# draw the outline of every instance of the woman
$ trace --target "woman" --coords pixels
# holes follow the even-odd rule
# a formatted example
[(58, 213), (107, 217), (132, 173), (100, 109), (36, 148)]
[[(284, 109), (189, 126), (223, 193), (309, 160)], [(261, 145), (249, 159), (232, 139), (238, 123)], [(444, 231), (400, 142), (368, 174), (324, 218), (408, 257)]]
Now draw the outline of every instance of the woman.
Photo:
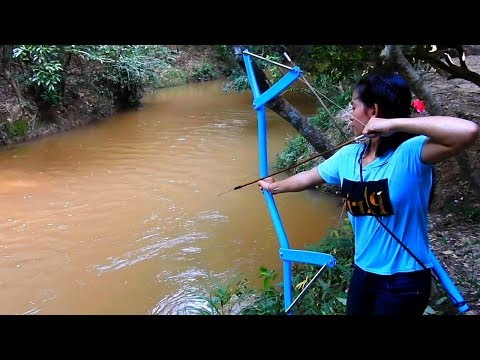
[(259, 186), (273, 194), (301, 191), (323, 183), (341, 185), (344, 201), (355, 236), (354, 268), (347, 298), (347, 315), (422, 315), (428, 304), (431, 287), (431, 263), (429, 259), (429, 250), (427, 226), (427, 212), (433, 190), (433, 166), (465, 149), (475, 141), (479, 134), (479, 128), (474, 122), (449, 116), (429, 116), (410, 119), (411, 92), (407, 83), (399, 74), (374, 72), (360, 80), (354, 90), (351, 102), (353, 110), (351, 116), (353, 131), (356, 136), (363, 134), (369, 138), (368, 144), (353, 144), (343, 147), (331, 157), (310, 170), (302, 172), (280, 181), (269, 178), (258, 181)]

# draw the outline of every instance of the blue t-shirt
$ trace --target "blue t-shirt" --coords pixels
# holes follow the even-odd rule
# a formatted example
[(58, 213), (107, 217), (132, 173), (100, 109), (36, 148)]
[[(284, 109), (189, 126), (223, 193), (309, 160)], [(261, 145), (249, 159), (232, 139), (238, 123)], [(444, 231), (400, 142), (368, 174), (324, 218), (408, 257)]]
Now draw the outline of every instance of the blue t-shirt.
[[(424, 269), (388, 232), (371, 214), (376, 214), (381, 222), (406, 245), (417, 258), (428, 268), (432, 267), (428, 242), (427, 219), (428, 202), (432, 183), (432, 166), (421, 161), (421, 152), (427, 137), (422, 135), (413, 137), (400, 145), (397, 149), (377, 158), (360, 171), (360, 157), (365, 144), (353, 144), (343, 147), (331, 157), (318, 165), (318, 173), (329, 184), (342, 186), (342, 193), (347, 204), (348, 216), (355, 234), (355, 264), (366, 271), (382, 275), (388, 275), (400, 272), (410, 272)], [(359, 181), (363, 175), (363, 182)]]

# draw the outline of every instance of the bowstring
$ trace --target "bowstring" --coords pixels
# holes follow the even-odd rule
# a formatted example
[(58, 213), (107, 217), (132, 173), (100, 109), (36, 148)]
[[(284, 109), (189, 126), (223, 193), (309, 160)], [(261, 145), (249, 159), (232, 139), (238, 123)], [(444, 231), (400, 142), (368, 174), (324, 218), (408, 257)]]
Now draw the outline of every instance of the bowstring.
[[(320, 95), (341, 110), (345, 109), (320, 91), (314, 88), (301, 72), (299, 80), (305, 84), (320, 103), (323, 107), (332, 120), (335, 126), (339, 131), (344, 138), (347, 138), (340, 126), (337, 123), (335, 118), (328, 108), (322, 100), (319, 95)], [(282, 67), (291, 71), (295, 65), (296, 66), (287, 53), (285, 51), (283, 54), (293, 67), (288, 66), (245, 50), (244, 49), (244, 53), (248, 54), (257, 58), (273, 64), (277, 66)], [(341, 212), (338, 221), (337, 225), (336, 230), (339, 231), (342, 224), (345, 219), (344, 215), (346, 210), (347, 205), (344, 199)], [(365, 128), (366, 124), (361, 121), (350, 113), (351, 118), (362, 124)]]

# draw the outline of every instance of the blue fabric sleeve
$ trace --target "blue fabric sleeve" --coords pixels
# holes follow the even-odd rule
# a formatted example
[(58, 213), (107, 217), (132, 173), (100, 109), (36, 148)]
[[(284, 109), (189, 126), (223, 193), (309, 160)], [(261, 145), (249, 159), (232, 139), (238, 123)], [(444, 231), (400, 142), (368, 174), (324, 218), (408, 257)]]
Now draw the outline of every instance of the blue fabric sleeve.
[(352, 152), (356, 149), (358, 149), (359, 144), (352, 144), (344, 147), (339, 150), (332, 156), (318, 165), (317, 168), (319, 175), (324, 179), (327, 184), (334, 185), (341, 185), (341, 168), (343, 164), (343, 167), (346, 161), (350, 160), (349, 155)]
[(420, 136), (416, 136), (406, 141), (400, 145), (397, 151), (399, 156), (401, 156), (403, 163), (410, 172), (418, 174), (422, 174), (426, 171), (431, 171), (432, 165), (424, 163), (421, 156), (423, 147), (428, 138), (427, 136), (421, 135)]

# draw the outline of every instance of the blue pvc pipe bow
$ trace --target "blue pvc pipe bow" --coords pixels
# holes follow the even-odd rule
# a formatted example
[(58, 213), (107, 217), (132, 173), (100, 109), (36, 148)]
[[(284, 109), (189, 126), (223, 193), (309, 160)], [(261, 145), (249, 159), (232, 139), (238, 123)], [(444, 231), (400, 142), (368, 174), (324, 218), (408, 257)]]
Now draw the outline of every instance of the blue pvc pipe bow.
[[(268, 209), (280, 246), (279, 255), (283, 263), (284, 306), (289, 315), (293, 312), (289, 310), (293, 297), (292, 287), (291, 264), (293, 262), (308, 263), (313, 265), (326, 266), (330, 268), (336, 266), (336, 260), (332, 255), (318, 252), (290, 249), (289, 242), (273, 197), (268, 191), (263, 191), (264, 196)], [(265, 92), (261, 93), (255, 76), (251, 56), (243, 51), (243, 58), (249, 83), (254, 97), (253, 106), (257, 113), (258, 135), (259, 173), (261, 178), (268, 175), (268, 164), (266, 110), (265, 105), (282, 92), (301, 76), (301, 69), (295, 66)], [(432, 251), (431, 258), (433, 265), (433, 271), (449, 295), (450, 299), (460, 312), (467, 312), (470, 308)]]

